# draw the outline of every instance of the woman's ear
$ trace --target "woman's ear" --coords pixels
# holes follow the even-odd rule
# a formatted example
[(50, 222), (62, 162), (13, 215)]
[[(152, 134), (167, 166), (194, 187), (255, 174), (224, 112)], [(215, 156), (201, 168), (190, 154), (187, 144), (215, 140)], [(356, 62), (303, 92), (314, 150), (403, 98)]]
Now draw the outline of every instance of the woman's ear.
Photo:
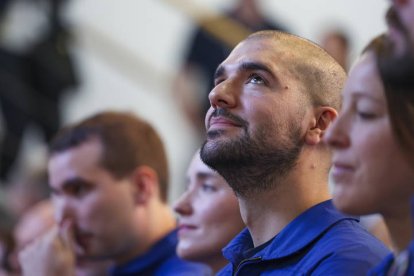
[(315, 145), (319, 144), (322, 140), (324, 134), (331, 123), (337, 117), (338, 113), (334, 108), (326, 106), (321, 106), (314, 109), (314, 118), (312, 119), (306, 134), (305, 143), (309, 145)]
[(152, 198), (157, 197), (158, 185), (159, 186), (157, 173), (151, 167), (145, 166), (138, 166), (134, 171), (131, 177), (132, 177), (133, 188), (134, 198), (136, 204), (145, 204), (151, 200)]

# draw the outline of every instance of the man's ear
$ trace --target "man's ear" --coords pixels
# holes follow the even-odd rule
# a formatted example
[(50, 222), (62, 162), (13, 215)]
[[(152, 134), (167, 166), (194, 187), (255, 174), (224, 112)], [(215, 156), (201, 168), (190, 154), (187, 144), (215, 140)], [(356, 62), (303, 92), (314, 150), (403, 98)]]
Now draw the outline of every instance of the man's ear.
[(309, 145), (316, 145), (320, 143), (322, 139), (324, 134), (331, 123), (337, 117), (338, 113), (334, 108), (326, 106), (321, 106), (314, 109), (314, 118), (312, 118), (311, 122), (308, 128), (305, 138), (305, 143)]
[(134, 187), (133, 191), (136, 204), (145, 204), (151, 200), (152, 198), (157, 196), (158, 186), (158, 178), (157, 174), (153, 168), (146, 166), (138, 166), (133, 172), (131, 178)]

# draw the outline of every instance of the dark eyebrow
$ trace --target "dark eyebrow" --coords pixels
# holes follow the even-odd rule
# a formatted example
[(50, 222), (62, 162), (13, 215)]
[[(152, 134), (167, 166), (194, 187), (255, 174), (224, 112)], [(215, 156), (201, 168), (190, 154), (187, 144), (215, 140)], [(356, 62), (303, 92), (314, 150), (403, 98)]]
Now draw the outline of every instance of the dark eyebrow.
[(255, 70), (264, 71), (272, 75), (273, 77), (273, 73), (269, 67), (262, 63), (254, 62), (243, 62), (240, 66), (239, 70), (242, 71), (250, 71)]
[[(208, 172), (197, 172), (196, 175), (196, 179), (198, 180), (202, 179), (201, 180), (211, 177), (214, 177), (215, 175), (214, 173)], [(189, 176), (187, 176), (186, 179), (186, 190), (188, 189), (191, 183), (191, 180)]]
[(76, 177), (76, 178), (69, 179), (64, 182), (61, 187), (61, 189), (56, 189), (52, 187), (51, 189), (53, 194), (58, 194), (61, 192), (68, 192), (72, 189), (79, 186), (84, 186), (91, 187), (95, 185), (91, 182), (81, 178)]
[(210, 177), (214, 177), (214, 174), (209, 172), (197, 172), (196, 177), (199, 179), (204, 179)]
[[(262, 63), (258, 62), (244, 62), (242, 63), (241, 63), (238, 69), (238, 71), (255, 71), (253, 70), (263, 71), (269, 74), (274, 78), (276, 78), (274, 74), (270, 68), (266, 65)], [(221, 77), (225, 74), (225, 69), (223, 65), (219, 65), (216, 71), (215, 70), (214, 78), (215, 80)]]
[(370, 95), (366, 93), (357, 91), (353, 93), (353, 97), (355, 97), (357, 99), (363, 98), (372, 100), (373, 101), (379, 104), (384, 104), (384, 101), (374, 96)]
[(219, 65), (214, 74), (214, 80), (215, 80), (223, 76), (225, 72), (225, 70), (223, 66), (221, 65)]

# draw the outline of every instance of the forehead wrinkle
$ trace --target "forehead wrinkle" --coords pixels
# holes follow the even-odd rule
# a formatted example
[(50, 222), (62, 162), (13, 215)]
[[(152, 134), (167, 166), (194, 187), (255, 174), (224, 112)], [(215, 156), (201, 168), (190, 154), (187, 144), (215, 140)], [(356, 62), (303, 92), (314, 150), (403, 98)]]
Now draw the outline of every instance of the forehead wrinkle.
[(238, 67), (238, 71), (242, 72), (243, 71), (256, 71), (254, 70), (264, 71), (272, 75), (274, 75), (270, 67), (264, 63), (257, 61), (245, 61), (240, 63)]

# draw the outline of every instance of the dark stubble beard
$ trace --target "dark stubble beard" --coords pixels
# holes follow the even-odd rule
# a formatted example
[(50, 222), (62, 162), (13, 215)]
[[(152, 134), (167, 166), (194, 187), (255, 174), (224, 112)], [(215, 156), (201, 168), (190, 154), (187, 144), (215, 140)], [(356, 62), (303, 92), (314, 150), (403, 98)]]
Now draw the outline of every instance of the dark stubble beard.
[[(288, 173), (292, 171), (296, 164), (303, 146), (303, 141), (301, 137), (300, 121), (288, 127), (288, 133), (280, 133), (280, 130), (264, 125), (252, 136), (249, 134), (247, 125), (242, 125), (243, 133), (241, 137), (224, 140), (220, 137), (225, 133), (221, 131), (216, 131), (208, 133), (208, 139), (203, 145), (200, 151), (200, 157), (207, 165), (218, 172), (226, 180), (237, 196), (247, 198), (266, 191), (274, 189), (280, 181), (284, 179)], [(279, 134), (279, 139), (273, 138)]]

